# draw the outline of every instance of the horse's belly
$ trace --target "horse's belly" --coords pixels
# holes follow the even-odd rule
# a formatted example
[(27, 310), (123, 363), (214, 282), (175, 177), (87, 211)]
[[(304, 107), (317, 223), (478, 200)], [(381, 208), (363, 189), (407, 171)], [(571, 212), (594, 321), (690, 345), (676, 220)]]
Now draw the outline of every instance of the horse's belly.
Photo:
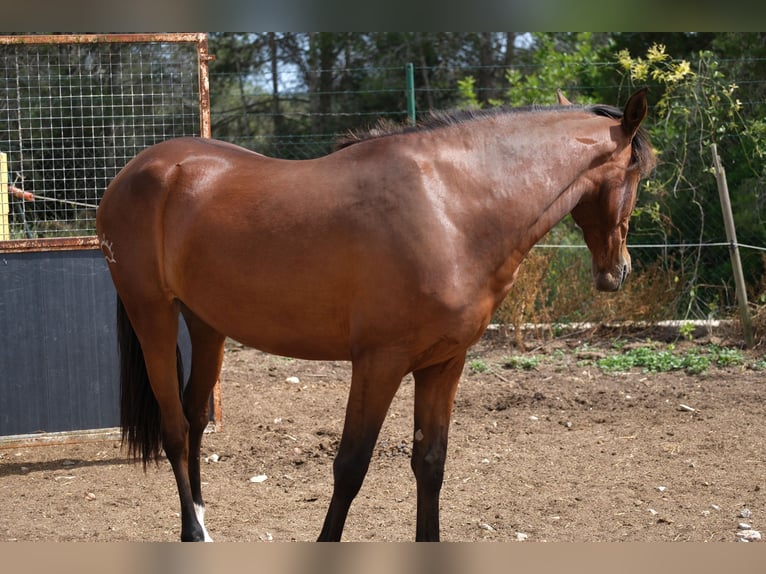
[(322, 303), (313, 298), (290, 298), (284, 292), (280, 298), (255, 292), (243, 295), (222, 289), (222, 294), (217, 296), (209, 292), (207, 296), (179, 297), (184, 305), (190, 309), (194, 314), (219, 332), (248, 346), (274, 354), (299, 358), (323, 360), (346, 360), (350, 358), (347, 312), (340, 304)]
[(351, 356), (348, 341), (331, 333), (326, 329), (304, 324), (299, 326), (287, 325), (268, 325), (260, 324), (261, 329), (239, 331), (232, 329), (230, 337), (245, 345), (273, 354), (302, 359), (319, 360), (350, 360)]

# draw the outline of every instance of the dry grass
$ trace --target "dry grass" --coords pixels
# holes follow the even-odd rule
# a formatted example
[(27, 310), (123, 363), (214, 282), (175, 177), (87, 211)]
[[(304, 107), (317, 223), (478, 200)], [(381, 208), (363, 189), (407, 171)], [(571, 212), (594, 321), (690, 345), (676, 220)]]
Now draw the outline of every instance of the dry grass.
[[(754, 346), (758, 348), (766, 347), (766, 272), (761, 277), (759, 282), (750, 289), (748, 294), (748, 298), (751, 303), (751, 317), (753, 330)], [(766, 270), (766, 254), (761, 254), (762, 268)]]
[(585, 252), (574, 254), (557, 250), (535, 249), (524, 260), (516, 280), (508, 295), (495, 314), (495, 321), (504, 326), (506, 334), (513, 327), (515, 343), (520, 349), (524, 348), (521, 326), (525, 324), (549, 325), (535, 328), (533, 336), (538, 339), (544, 339), (553, 335), (550, 325), (555, 323), (585, 322), (605, 323), (623, 321), (655, 321), (674, 316), (683, 281), (679, 280), (676, 272), (658, 263), (645, 267), (638, 265), (621, 290), (616, 293), (599, 293), (593, 285), (590, 269), (589, 255)]
[[(524, 349), (523, 337), (521, 326), (526, 323), (541, 325), (551, 323), (550, 307), (547, 303), (550, 296), (550, 289), (545, 279), (550, 263), (550, 252), (542, 250), (533, 250), (523, 262), (515, 282), (506, 298), (495, 313), (495, 321), (503, 327), (504, 333), (508, 335), (508, 327), (513, 326), (516, 346)], [(536, 333), (537, 338), (545, 338), (545, 332)]]
[(752, 321), (754, 345), (757, 348), (762, 348), (766, 347), (766, 305), (759, 305), (761, 306), (756, 306), (752, 315)]

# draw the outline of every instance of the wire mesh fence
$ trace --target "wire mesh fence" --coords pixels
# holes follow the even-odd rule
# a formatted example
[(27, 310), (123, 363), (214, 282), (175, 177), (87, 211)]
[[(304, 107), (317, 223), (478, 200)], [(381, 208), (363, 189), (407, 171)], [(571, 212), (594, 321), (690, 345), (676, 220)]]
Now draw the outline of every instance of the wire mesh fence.
[(0, 37), (0, 150), (7, 158), (7, 171), (1, 179), (8, 184), (5, 233), (0, 239), (25, 239), (91, 235), (95, 233), (95, 209), (107, 184), (125, 164), (144, 147), (171, 137), (200, 134), (200, 92), (199, 49), (205, 35), (107, 36), (70, 36)]

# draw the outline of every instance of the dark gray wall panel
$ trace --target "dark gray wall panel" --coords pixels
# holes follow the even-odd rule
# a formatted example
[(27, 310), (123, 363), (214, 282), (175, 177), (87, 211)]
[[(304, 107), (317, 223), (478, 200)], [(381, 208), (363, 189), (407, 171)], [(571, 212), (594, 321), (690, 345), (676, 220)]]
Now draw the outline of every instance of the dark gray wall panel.
[[(0, 436), (32, 433), (106, 428), (119, 426), (119, 389), (115, 321), (115, 292), (104, 258), (99, 250), (0, 253)], [(182, 347), (187, 373), (189, 352), (188, 336), (182, 323)]]
[(102, 254), (94, 250), (78, 251), (9, 253), (0, 254), (0, 435), (21, 434), (42, 431), (50, 432), (113, 427), (119, 425), (117, 353), (114, 320), (115, 293)]

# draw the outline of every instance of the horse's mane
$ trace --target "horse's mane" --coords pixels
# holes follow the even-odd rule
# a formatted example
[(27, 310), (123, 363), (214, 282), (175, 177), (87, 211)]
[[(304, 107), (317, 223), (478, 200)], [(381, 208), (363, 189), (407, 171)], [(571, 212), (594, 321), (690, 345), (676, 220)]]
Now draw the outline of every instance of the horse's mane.
[[(504, 114), (517, 114), (544, 111), (564, 112), (583, 111), (613, 119), (621, 119), (624, 111), (616, 107), (604, 104), (584, 105), (567, 105), (508, 107), (485, 109), (467, 109), (431, 111), (416, 125), (406, 124), (384, 119), (379, 120), (373, 128), (366, 130), (350, 131), (336, 142), (335, 151), (361, 142), (394, 135), (430, 131)], [(633, 139), (633, 161), (640, 169), (643, 176), (648, 175), (655, 165), (655, 155), (645, 130), (641, 126)]]

